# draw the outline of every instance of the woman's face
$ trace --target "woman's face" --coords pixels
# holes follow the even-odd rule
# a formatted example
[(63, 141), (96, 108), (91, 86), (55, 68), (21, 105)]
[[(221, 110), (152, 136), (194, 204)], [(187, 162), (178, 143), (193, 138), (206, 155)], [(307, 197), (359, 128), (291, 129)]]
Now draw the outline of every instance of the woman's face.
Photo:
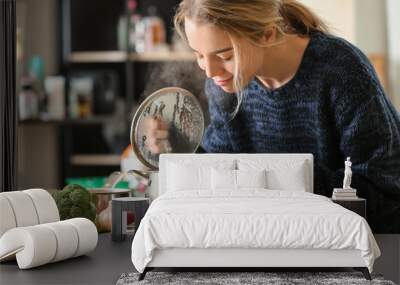
[[(189, 45), (196, 54), (198, 64), (205, 72), (208, 78), (212, 78), (216, 84), (220, 86), (225, 92), (231, 93), (235, 92), (233, 81), (233, 77), (235, 65), (235, 59), (232, 42), (227, 33), (221, 29), (213, 25), (207, 24), (199, 24), (192, 20), (185, 18), (185, 31)], [(262, 62), (262, 51), (258, 50), (259, 48), (243, 40), (240, 44), (246, 56), (241, 59), (240, 66), (243, 79), (242, 85), (245, 86), (256, 73)]]

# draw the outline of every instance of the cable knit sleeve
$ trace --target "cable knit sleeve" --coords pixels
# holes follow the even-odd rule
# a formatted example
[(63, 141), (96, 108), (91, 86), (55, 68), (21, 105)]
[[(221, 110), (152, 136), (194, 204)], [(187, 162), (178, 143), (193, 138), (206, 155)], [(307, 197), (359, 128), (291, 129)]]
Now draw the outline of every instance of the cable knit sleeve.
[[(400, 231), (400, 122), (399, 115), (391, 103), (385, 95), (374, 70), (368, 60), (361, 54), (353, 54), (345, 61), (352, 64), (344, 64), (342, 71), (335, 75), (338, 81), (332, 93), (331, 102), (334, 112), (336, 131), (340, 139), (340, 149), (345, 157), (351, 157), (353, 174), (352, 187), (357, 189), (360, 196), (368, 199), (367, 215), (369, 220), (376, 232), (387, 232)], [(333, 176), (334, 184), (341, 187), (343, 179), (343, 168)], [(389, 223), (384, 222), (387, 218), (393, 221), (390, 225), (390, 229), (386, 228)], [(358, 56), (358, 60), (353, 59)]]

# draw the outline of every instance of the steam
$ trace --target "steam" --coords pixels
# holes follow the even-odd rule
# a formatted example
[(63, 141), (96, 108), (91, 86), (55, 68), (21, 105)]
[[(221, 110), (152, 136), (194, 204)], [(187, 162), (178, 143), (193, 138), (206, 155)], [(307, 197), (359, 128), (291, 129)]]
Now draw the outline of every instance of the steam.
[(160, 64), (155, 64), (149, 67), (149, 73), (147, 77), (147, 83), (141, 97), (145, 98), (154, 92), (162, 88), (169, 87), (178, 87), (186, 89), (194, 95), (198, 99), (203, 111), (205, 115), (205, 120), (206, 126), (209, 122), (209, 117), (207, 99), (204, 90), (206, 77), (204, 72), (198, 66), (196, 62), (188, 61), (179, 61), (175, 62), (168, 62)]

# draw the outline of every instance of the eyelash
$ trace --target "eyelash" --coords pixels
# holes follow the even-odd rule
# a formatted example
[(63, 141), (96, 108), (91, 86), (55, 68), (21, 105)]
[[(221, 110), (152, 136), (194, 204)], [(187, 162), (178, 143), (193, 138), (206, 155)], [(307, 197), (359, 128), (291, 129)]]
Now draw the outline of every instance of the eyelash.
[[(230, 56), (225, 58), (218, 56), (218, 58), (225, 62), (229, 61), (233, 59), (233, 56)], [(202, 60), (204, 59), (203, 56), (199, 55), (197, 55), (197, 60)]]
[(229, 61), (233, 58), (231, 55), (230, 57), (224, 58), (220, 57), (221, 60), (225, 61)]

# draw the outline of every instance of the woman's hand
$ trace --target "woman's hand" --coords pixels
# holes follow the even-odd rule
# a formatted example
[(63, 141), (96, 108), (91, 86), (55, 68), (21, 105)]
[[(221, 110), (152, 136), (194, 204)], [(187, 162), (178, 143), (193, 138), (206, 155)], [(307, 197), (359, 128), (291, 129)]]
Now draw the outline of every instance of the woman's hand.
[(165, 121), (161, 120), (162, 119), (151, 117), (147, 117), (144, 122), (146, 130), (145, 132), (146, 136), (145, 146), (148, 150), (154, 154), (158, 154), (164, 152), (171, 152), (171, 147), (168, 139), (169, 135), (168, 127)]

